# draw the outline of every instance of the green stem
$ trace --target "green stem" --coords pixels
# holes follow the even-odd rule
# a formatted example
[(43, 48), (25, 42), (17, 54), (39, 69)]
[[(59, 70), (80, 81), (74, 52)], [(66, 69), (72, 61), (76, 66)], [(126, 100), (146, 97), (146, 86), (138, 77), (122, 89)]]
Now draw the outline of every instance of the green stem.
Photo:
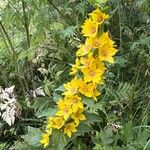
[[(28, 18), (25, 11), (25, 4), (24, 0), (22, 0), (22, 8), (23, 10), (24, 24), (26, 32), (26, 35), (28, 48), (30, 48), (30, 40), (29, 29), (29, 25)], [(31, 60), (29, 63), (30, 64), (31, 78), (33, 89), (34, 91), (35, 88), (33, 79), (34, 77), (33, 68)]]
[[(7, 31), (6, 30), (1, 21), (0, 20), (0, 24), (2, 31), (3, 31), (10, 46), (13, 53), (13, 62), (15, 59), (16, 53), (11, 41), (9, 36), (8, 35)], [(25, 97), (25, 89), (21, 78), (21, 74), (19, 70), (18, 64), (16, 64), (17, 66), (17, 71), (19, 75), (18, 76), (19, 81), (23, 91)], [(6, 43), (7, 43), (7, 42), (6, 41)]]
[(26, 118), (22, 118), (21, 121), (26, 122), (30, 121), (37, 122), (43, 122), (43, 120), (39, 119)]
[(143, 150), (147, 150), (146, 149), (150, 143), (150, 139), (149, 139), (143, 149)]
[(122, 33), (121, 24), (122, 18), (121, 20), (121, 15), (120, 2), (119, 3), (119, 27), (120, 39), (120, 49), (122, 49)]
[(8, 47), (7, 41), (4, 35), (2, 30), (0, 30), (3, 40), (9, 52), (10, 52), (9, 45)]
[(18, 76), (19, 81), (22, 88), (23, 94), (25, 98), (26, 94), (24, 84), (21, 77), (22, 77), (19, 67), (19, 64), (17, 64), (17, 68)]
[[(63, 18), (64, 18), (67, 23), (71, 25), (72, 24), (74, 23), (72, 21), (71, 23), (68, 19), (67, 17), (66, 19), (66, 17), (57, 7), (52, 1), (53, 0), (48, 0), (49, 3), (51, 3), (49, 4), (53, 6), (62, 17)], [(70, 20), (72, 20), (71, 17)]]
[(13, 58), (14, 58), (16, 53), (11, 41), (10, 37), (9, 37), (7, 32), (4, 26), (0, 20), (0, 26), (2, 30), (5, 35), (10, 46), (13, 53)]
[(23, 12), (24, 22), (26, 33), (27, 40), (28, 48), (30, 47), (30, 40), (29, 29), (29, 25), (27, 16), (25, 10), (25, 4), (24, 0), (22, 0), (22, 6)]
[[(53, 0), (48, 0), (49, 4), (53, 6), (61, 16), (61, 17), (65, 19), (65, 22), (69, 25), (73, 25), (74, 24), (71, 17), (69, 15), (69, 19), (65, 17), (67, 16), (63, 15), (63, 14), (58, 8), (52, 1)], [(80, 35), (79, 31), (76, 31), (76, 35), (77, 35), (79, 39), (83, 40)]]

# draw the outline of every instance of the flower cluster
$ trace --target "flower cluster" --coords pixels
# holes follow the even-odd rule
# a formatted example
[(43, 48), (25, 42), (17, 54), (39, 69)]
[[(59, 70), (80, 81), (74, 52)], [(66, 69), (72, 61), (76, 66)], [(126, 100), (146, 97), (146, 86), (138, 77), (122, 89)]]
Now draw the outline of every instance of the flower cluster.
[(109, 37), (108, 32), (99, 32), (104, 22), (110, 17), (96, 8), (96, 10), (89, 14), (89, 18), (85, 21), (82, 27), (82, 33), (86, 38), (85, 43), (80, 45), (80, 46), (76, 53), (76, 60), (74, 65), (72, 65), (70, 75), (74, 76), (72, 80), (64, 85), (65, 91), (62, 95), (63, 98), (59, 100), (57, 106), (58, 110), (54, 117), (50, 117), (48, 120), (45, 132), (41, 141), (45, 148), (49, 144), (50, 136), (52, 133), (52, 129), (56, 129), (61, 130), (70, 137), (73, 133), (77, 131), (77, 128), (80, 122), (86, 119), (86, 117), (84, 114), (84, 105), (82, 101), (83, 96), (96, 100), (100, 93), (97, 89), (97, 85), (103, 84), (104, 77), (104, 73), (106, 69), (104, 62), (114, 63), (114, 59), (113, 57), (117, 51), (115, 47), (114, 43)]

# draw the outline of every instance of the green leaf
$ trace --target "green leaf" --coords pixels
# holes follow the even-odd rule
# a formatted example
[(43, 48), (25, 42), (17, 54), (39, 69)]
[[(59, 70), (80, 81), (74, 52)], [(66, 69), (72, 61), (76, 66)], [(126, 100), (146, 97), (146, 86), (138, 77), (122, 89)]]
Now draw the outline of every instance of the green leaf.
[(47, 84), (45, 84), (44, 89), (44, 90), (46, 94), (46, 95), (50, 96), (51, 94), (49, 89), (49, 85)]
[(61, 75), (61, 74), (65, 71), (61, 70), (57, 72), (56, 75), (57, 77)]
[(98, 143), (94, 146), (93, 150), (103, 150), (102, 146)]
[(104, 112), (105, 114), (105, 111), (103, 107), (103, 103), (99, 102), (95, 102), (95, 100), (91, 98), (89, 98), (83, 97), (83, 102), (86, 106), (86, 109), (89, 110), (87, 111), (91, 113), (98, 114), (98, 110), (100, 110)]
[(37, 112), (36, 115), (38, 118), (45, 117), (49, 117), (54, 116), (57, 111), (57, 109), (55, 108), (48, 108), (50, 109), (46, 109), (40, 112)]
[(28, 49), (27, 57), (30, 62), (35, 56), (36, 50), (35, 48), (32, 48)]
[(87, 105), (87, 107), (94, 107), (95, 102), (93, 98), (91, 98), (83, 97), (83, 103)]
[(100, 5), (104, 4), (109, 0), (88, 0), (88, 1), (92, 6), (96, 8), (102, 6)]
[(59, 100), (61, 96), (55, 92), (53, 94), (53, 100), (57, 103)]
[(64, 92), (65, 90), (65, 89), (63, 85), (60, 86), (53, 91), (57, 91)]
[(128, 124), (127, 122), (123, 128), (124, 133), (123, 131), (124, 134), (124, 139), (125, 141), (130, 143), (133, 139), (133, 126), (132, 122), (128, 122)]
[(28, 126), (28, 134), (27, 135), (23, 135), (22, 137), (27, 144), (33, 146), (37, 145), (37, 146), (41, 143), (39, 143), (41, 139), (41, 134), (43, 133), (39, 130), (41, 129), (35, 128)]
[(52, 22), (50, 26), (50, 29), (54, 31), (55, 33), (59, 33), (63, 31), (64, 29), (64, 25), (62, 23), (58, 22)]
[(64, 39), (67, 38), (69, 38), (75, 36), (75, 32), (77, 28), (77, 26), (69, 26), (69, 27), (64, 30), (63, 29), (62, 35)]
[(112, 136), (113, 135), (112, 130), (108, 128), (109, 129), (105, 129), (105, 130), (100, 132), (100, 138), (102, 142), (102, 145), (106, 146), (110, 145), (113, 141)]
[(48, 149), (63, 150), (67, 144), (67, 139), (65, 135), (59, 130), (53, 130), (53, 131), (51, 139), (51, 143)]
[(9, 149), (18, 150), (42, 150), (44, 149), (36, 146), (37, 145), (33, 146), (29, 145), (25, 142), (22, 142), (16, 141), (12, 147)]
[(90, 133), (88, 132), (92, 131), (92, 128), (87, 124), (83, 122), (81, 123), (80, 123), (77, 129), (78, 130), (75, 134), (74, 136), (76, 137), (79, 136), (83, 135), (83, 137), (85, 133)]
[(35, 98), (34, 101), (35, 101), (33, 105), (30, 107), (34, 108), (36, 113), (35, 113), (38, 118), (50, 116), (52, 116), (56, 113), (57, 109), (52, 107), (54, 106), (54, 105), (52, 101), (50, 102), (49, 98), (47, 97), (42, 98), (44, 97), (42, 97), (38, 97), (40, 98)]
[(83, 122), (89, 125), (92, 123), (97, 122), (101, 122), (103, 120), (97, 115), (92, 113), (86, 112), (85, 111), (86, 120), (84, 121)]

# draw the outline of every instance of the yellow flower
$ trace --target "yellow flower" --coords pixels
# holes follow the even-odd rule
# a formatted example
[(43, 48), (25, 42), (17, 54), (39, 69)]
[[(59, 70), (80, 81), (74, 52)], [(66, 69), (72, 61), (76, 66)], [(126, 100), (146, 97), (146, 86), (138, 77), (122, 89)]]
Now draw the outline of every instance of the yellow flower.
[(99, 10), (100, 9), (97, 9), (94, 11), (90, 14), (89, 14), (92, 18), (93, 21), (98, 23), (99, 25), (103, 23), (105, 20), (109, 18), (109, 15), (107, 15)]
[(94, 62), (90, 67), (86, 68), (82, 68), (81, 71), (83, 72), (84, 76), (84, 81), (87, 82), (91, 82), (91, 81), (95, 83), (99, 83), (99, 85), (102, 81), (102, 76), (105, 70), (105, 68), (103, 64), (99, 62), (99, 65), (96, 65)]
[(80, 61), (82, 65), (80, 68), (86, 68), (90, 67), (93, 63), (95, 59), (91, 54), (91, 53), (87, 56), (89, 57), (81, 57)]
[(94, 100), (97, 100), (97, 95), (98, 97), (101, 93), (95, 89), (93, 93), (93, 96)]
[(51, 129), (53, 125), (53, 119), (54, 118), (50, 117), (48, 119), (46, 128), (49, 129)]
[(94, 48), (99, 48), (102, 42), (101, 42), (100, 38), (99, 38), (95, 36), (96, 37), (90, 38), (89, 37), (89, 42), (93, 49)]
[(115, 43), (109, 38), (108, 33), (107, 31), (106, 33), (104, 33), (99, 37), (96, 36), (92, 38), (89, 38), (89, 42), (93, 49), (94, 48), (98, 48), (106, 43), (108, 44), (108, 43), (113, 45)]
[(80, 83), (80, 85), (79, 92), (85, 96), (88, 97), (92, 97), (92, 94), (91, 83), (88, 84), (83, 81)]
[(52, 128), (48, 129), (45, 130), (45, 131), (48, 135), (49, 133), (49, 137), (52, 133)]
[(80, 66), (80, 60), (78, 58), (75, 60), (75, 64), (73, 66), (72, 64), (71, 72), (68, 74), (73, 75), (77, 73)]
[(109, 47), (109, 46), (107, 43), (100, 48), (99, 49), (99, 57), (101, 61), (108, 61), (110, 63), (114, 63), (114, 58), (112, 57), (116, 54), (117, 50), (115, 48), (111, 47)]
[(88, 37), (92, 37), (96, 36), (98, 28), (98, 23), (95, 22), (90, 19), (87, 19), (83, 25), (82, 28), (82, 32), (83, 36)]
[(116, 43), (114, 41), (110, 39), (109, 34), (108, 32), (104, 32), (99, 38), (100, 43), (101, 41), (101, 46), (107, 43), (108, 45), (112, 47), (116, 45), (113, 45)]
[(99, 47), (99, 57), (101, 61), (105, 61), (104, 60), (109, 62), (112, 63), (114, 62), (114, 60), (113, 56), (116, 54), (117, 50), (118, 49), (114, 48), (115, 44), (114, 46), (114, 41), (112, 41), (109, 37), (108, 32), (104, 33), (103, 33), (100, 38), (103, 44)]
[[(109, 36), (109, 32), (105, 32), (102, 33), (98, 31), (99, 27), (103, 25), (105, 21), (109, 18), (109, 15), (103, 13), (100, 9), (96, 9), (96, 10), (89, 14), (89, 19), (86, 19), (82, 27), (82, 33), (86, 38), (85, 43), (80, 45), (76, 53), (77, 59), (76, 57), (75, 64), (71, 64), (71, 70), (69, 74), (74, 76), (75, 78), (63, 85), (66, 91), (62, 93), (63, 99), (60, 99), (57, 104), (58, 111), (56, 112), (55, 117), (49, 117), (46, 128), (45, 132), (42, 136), (40, 143), (44, 145), (44, 148), (47, 147), (50, 141), (50, 137), (53, 129), (57, 129), (64, 130), (64, 134), (67, 134), (67, 136), (71, 137), (73, 133), (77, 131), (77, 127), (81, 121), (86, 120), (86, 117), (83, 112), (84, 110), (84, 105), (82, 99), (79, 95), (88, 97), (91, 99), (97, 100), (97, 98), (101, 93), (97, 89), (98, 85), (103, 83), (104, 79), (104, 73), (106, 69), (103, 61), (108, 61), (109, 63), (113, 63), (114, 59), (113, 57), (117, 51), (115, 47), (115, 43)], [(102, 0), (106, 2), (108, 0)], [(78, 75), (80, 79), (77, 78)]]
[(49, 139), (50, 141), (49, 135), (50, 137), (49, 133), (46, 133), (42, 134), (42, 140), (40, 140), (40, 143), (44, 145), (44, 149), (45, 148), (49, 145)]
[(84, 109), (77, 109), (79, 110), (75, 113), (71, 115), (73, 116), (71, 116), (74, 120), (77, 125), (78, 125), (80, 121), (86, 120), (86, 118), (84, 114), (82, 114), (83, 110)]
[(70, 138), (72, 134), (73, 133), (77, 131), (77, 128), (76, 130), (77, 125), (73, 122), (71, 123), (66, 124), (65, 128), (64, 129), (64, 134), (67, 134)]
[(87, 54), (91, 51), (92, 47), (89, 42), (90, 42), (88, 38), (87, 38), (85, 42), (86, 43), (81, 45), (76, 53), (77, 56), (83, 56)]
[(64, 104), (63, 102), (58, 105), (58, 109), (59, 109), (56, 114), (56, 116), (61, 116), (66, 120), (67, 120), (72, 112), (72, 109), (70, 108), (70, 104), (66, 104), (64, 100)]
[(95, 101), (97, 98), (96, 97), (100, 95), (100, 91), (99, 93), (96, 88), (97, 88), (97, 85), (93, 83), (88, 83), (88, 84), (83, 81), (80, 83), (80, 85), (79, 92), (85, 96), (88, 97), (93, 97)]
[(79, 86), (80, 80), (78, 80), (75, 76), (75, 78), (66, 84), (64, 84), (64, 86), (67, 91), (62, 94), (64, 95), (73, 95), (77, 93), (78, 92), (78, 88)]
[(68, 96), (64, 99), (67, 99), (65, 100), (67, 104), (71, 104), (72, 111), (75, 112), (79, 109), (77, 108), (83, 108), (83, 103), (81, 101), (81, 97), (77, 96)]
[(64, 125), (65, 121), (63, 118), (64, 117), (55, 117), (52, 119), (53, 123), (52, 127), (56, 129), (59, 129)]

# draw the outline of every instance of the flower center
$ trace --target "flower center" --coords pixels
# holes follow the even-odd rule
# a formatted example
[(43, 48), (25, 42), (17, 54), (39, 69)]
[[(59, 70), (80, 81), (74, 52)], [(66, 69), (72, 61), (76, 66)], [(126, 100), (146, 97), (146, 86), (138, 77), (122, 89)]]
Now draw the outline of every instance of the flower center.
[(90, 65), (90, 61), (86, 61), (85, 64), (86, 67), (89, 67)]
[(101, 22), (102, 21), (102, 17), (100, 16), (99, 15), (98, 22)]
[(68, 113), (68, 109), (66, 107), (64, 110), (64, 113)]
[(89, 92), (89, 88), (86, 88), (85, 86), (84, 92), (87, 93)]
[(79, 100), (75, 99), (74, 98), (73, 103), (77, 103), (77, 101)]
[(91, 27), (91, 33), (93, 33), (93, 35), (96, 31), (97, 30), (93, 27), (92, 29)]
[(61, 122), (57, 122), (57, 125), (60, 126), (61, 126)]
[(94, 43), (95, 47), (99, 47), (99, 42), (97, 41)]
[(101, 52), (104, 57), (108, 56), (107, 55), (107, 54), (106, 50), (102, 50), (102, 52)]
[(90, 50), (91, 48), (91, 46), (89, 45), (85, 45), (85, 49), (84, 47), (85, 52)]
[(89, 73), (92, 78), (95, 74), (95, 73), (92, 69)]
[(74, 88), (71, 88), (70, 91), (72, 93), (76, 93), (78, 91)]

